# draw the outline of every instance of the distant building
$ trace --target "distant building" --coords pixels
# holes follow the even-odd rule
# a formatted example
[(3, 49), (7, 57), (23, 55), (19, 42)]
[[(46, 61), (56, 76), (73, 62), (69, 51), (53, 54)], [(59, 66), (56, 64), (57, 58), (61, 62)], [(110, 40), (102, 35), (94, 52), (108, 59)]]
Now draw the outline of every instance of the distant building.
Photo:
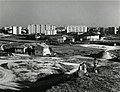
[(22, 27), (20, 26), (12, 26), (12, 34), (18, 35), (16, 34), (21, 34), (22, 30)]
[(117, 34), (118, 30), (118, 28), (116, 26), (115, 29), (114, 34)]
[(64, 42), (68, 43), (75, 42), (75, 40), (72, 36), (64, 35), (52, 35), (54, 36), (49, 36), (49, 37), (51, 41), (55, 41), (60, 43), (64, 43)]
[(118, 29), (116, 28), (118, 27), (108, 27), (108, 31), (110, 35), (113, 35), (117, 34)]
[(10, 28), (8, 27), (4, 27), (5, 30), (8, 30)]
[(35, 24), (31, 24), (29, 25), (28, 26), (28, 34), (35, 34), (35, 28), (36, 30), (35, 26), (36, 28)]
[(41, 33), (41, 26), (38, 24), (31, 24), (29, 25), (28, 26), (28, 34), (34, 34)]
[(44, 25), (45, 29), (45, 35), (56, 35), (57, 33), (56, 29), (55, 31), (55, 26), (53, 25), (46, 25), (48, 24)]
[(1, 28), (2, 32), (2, 33), (7, 34), (13, 34), (18, 35), (16, 34), (21, 34), (21, 31), (22, 27), (20, 26), (6, 26), (8, 27), (3, 27)]
[(57, 30), (56, 32), (55, 27), (54, 25), (50, 25), (44, 24), (46, 25), (40, 24), (41, 25), (37, 24), (32, 24), (28, 25), (28, 32), (29, 30), (28, 34), (35, 34), (39, 33), (47, 35), (53, 35), (57, 34)]
[(40, 24), (40, 32), (43, 34), (45, 34), (45, 28), (43, 24)]
[(87, 26), (83, 26), (79, 25), (81, 26), (77, 25), (79, 26), (73, 25), (69, 25), (71, 26), (67, 26), (67, 33), (73, 32), (80, 33), (82, 32), (83, 33), (87, 32)]
[(99, 27), (98, 29), (98, 33), (99, 31), (101, 35), (105, 36), (106, 34), (106, 28), (102, 27)]
[(63, 43), (65, 39), (66, 38), (61, 35), (52, 35), (50, 36), (49, 37), (49, 42), (56, 42)]
[(119, 26), (117, 34), (120, 35), (120, 26)]
[(82, 34), (80, 39), (83, 41), (83, 40), (92, 41), (96, 41), (100, 40), (100, 34), (98, 33), (93, 32), (89, 31), (87, 32), (83, 34)]
[(101, 38), (100, 37), (99, 35), (92, 35), (90, 36), (86, 36), (87, 38), (87, 40), (92, 41), (97, 41)]
[(17, 34), (17, 26), (13, 26), (13, 31), (12, 32), (13, 34)]
[(40, 25), (38, 24), (36, 24), (35, 27), (35, 31), (36, 35), (37, 33), (41, 33)]
[(74, 43), (75, 42), (75, 38), (74, 38), (71, 36), (66, 36), (65, 40), (63, 41), (66, 43)]
[(15, 48), (14, 46), (15, 53), (25, 53), (25, 49), (24, 51), (25, 47), (26, 46), (16, 46)]

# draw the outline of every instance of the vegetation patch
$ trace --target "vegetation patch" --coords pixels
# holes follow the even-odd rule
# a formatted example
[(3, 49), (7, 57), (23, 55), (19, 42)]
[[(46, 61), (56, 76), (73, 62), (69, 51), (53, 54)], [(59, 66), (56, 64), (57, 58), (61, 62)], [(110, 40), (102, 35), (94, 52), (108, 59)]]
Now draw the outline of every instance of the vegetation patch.
[(52, 46), (54, 47), (50, 46), (53, 48), (54, 52), (56, 52), (57, 53), (59, 57), (67, 57), (75, 55), (80, 55), (84, 56), (92, 54), (96, 54), (104, 50), (100, 49), (90, 48), (74, 45), (67, 45), (63, 46), (65, 45), (61, 45), (59, 46)]
[(88, 76), (84, 75), (83, 77), (71, 76), (71, 78), (67, 81), (65, 83), (59, 84), (56, 86), (54, 86), (50, 89), (45, 92), (116, 92), (120, 91), (120, 72), (119, 70), (120, 68), (118, 69), (115, 68), (115, 65), (111, 64), (112, 65), (104, 66), (99, 67), (99, 73), (95, 74), (97, 73), (89, 73), (89, 75)]

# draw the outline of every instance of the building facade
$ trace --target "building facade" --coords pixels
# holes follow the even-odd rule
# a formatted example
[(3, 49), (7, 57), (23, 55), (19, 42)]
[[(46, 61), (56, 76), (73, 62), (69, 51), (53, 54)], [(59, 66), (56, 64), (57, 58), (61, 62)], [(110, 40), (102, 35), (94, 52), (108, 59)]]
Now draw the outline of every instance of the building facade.
[(94, 36), (90, 35), (92, 36), (86, 36), (87, 38), (87, 40), (92, 41), (96, 41), (100, 40), (100, 36), (98, 35), (92, 35)]
[(12, 26), (12, 34), (16, 35), (21, 34), (22, 30), (22, 27), (20, 26)]
[(32, 24), (28, 25), (28, 34), (34, 34), (35, 32), (35, 24)]
[(57, 30), (56, 32), (55, 27), (54, 25), (50, 25), (44, 24), (46, 25), (40, 24), (41, 25), (37, 24), (32, 24), (28, 25), (28, 32), (29, 30), (28, 34), (35, 34), (39, 33), (47, 35), (53, 35), (57, 34)]
[(116, 35), (118, 30), (117, 27), (108, 27), (109, 34), (112, 35)]
[(69, 26), (67, 26), (67, 33), (74, 32), (79, 33), (83, 33), (87, 32), (87, 26), (83, 26), (79, 25), (81, 26), (77, 25), (79, 26), (73, 25)]

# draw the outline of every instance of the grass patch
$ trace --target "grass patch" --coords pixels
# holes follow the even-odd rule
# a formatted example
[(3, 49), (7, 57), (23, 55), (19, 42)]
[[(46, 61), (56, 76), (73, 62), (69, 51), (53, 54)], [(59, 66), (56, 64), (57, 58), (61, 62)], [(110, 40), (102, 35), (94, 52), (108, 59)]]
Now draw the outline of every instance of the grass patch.
[(96, 54), (104, 50), (99, 49), (91, 48), (84, 47), (75, 45), (61, 45), (59, 46), (50, 46), (53, 48), (54, 52), (55, 52), (59, 55), (57, 56), (63, 57), (67, 57), (75, 55), (82, 55), (83, 56), (92, 54)]

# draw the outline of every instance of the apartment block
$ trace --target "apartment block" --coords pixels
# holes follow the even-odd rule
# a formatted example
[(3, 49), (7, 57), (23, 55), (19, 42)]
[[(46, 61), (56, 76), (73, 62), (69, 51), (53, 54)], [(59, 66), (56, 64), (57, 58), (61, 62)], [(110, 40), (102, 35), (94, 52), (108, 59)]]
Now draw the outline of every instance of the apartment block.
[(71, 26), (67, 26), (67, 33), (74, 32), (78, 33), (82, 33), (87, 32), (87, 26), (83, 26), (79, 25), (81, 26), (77, 25), (78, 26), (74, 25), (69, 25)]

